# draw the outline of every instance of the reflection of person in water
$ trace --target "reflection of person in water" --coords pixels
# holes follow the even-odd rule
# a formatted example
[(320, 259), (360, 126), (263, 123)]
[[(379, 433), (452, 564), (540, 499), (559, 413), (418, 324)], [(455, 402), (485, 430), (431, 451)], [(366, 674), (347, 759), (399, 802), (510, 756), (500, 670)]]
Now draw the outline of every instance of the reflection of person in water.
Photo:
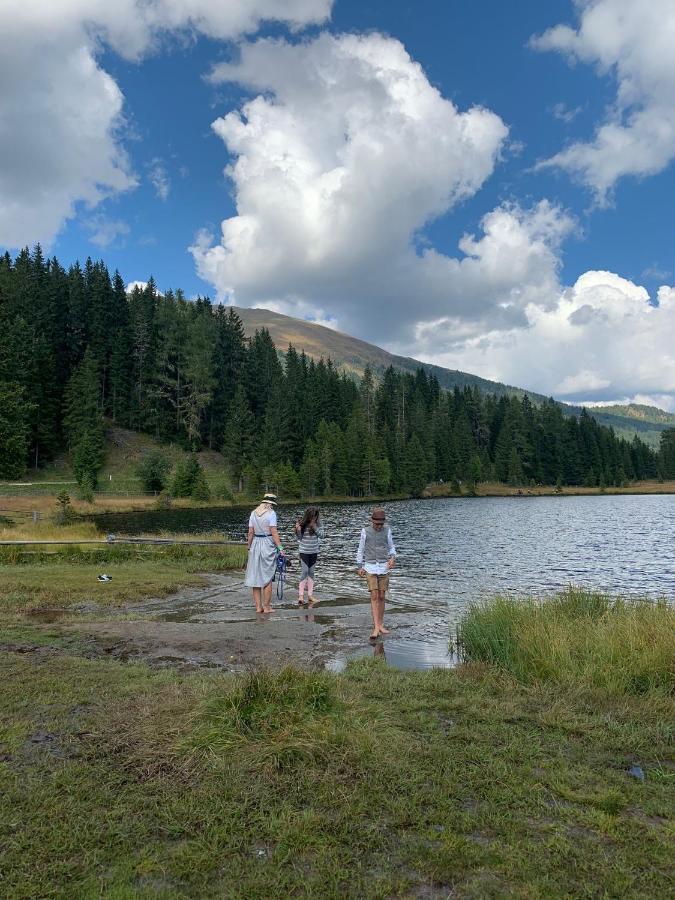
[(385, 646), (383, 642), (375, 642), (373, 645), (373, 658), (381, 657), (384, 662), (386, 662)]
[(374, 508), (371, 519), (371, 525), (362, 529), (356, 560), (359, 575), (367, 578), (368, 589), (370, 594), (373, 623), (373, 631), (370, 636), (371, 641), (389, 633), (383, 624), (385, 605), (385, 595), (389, 585), (389, 571), (394, 568), (396, 552), (390, 527), (385, 525), (385, 511), (381, 508)]

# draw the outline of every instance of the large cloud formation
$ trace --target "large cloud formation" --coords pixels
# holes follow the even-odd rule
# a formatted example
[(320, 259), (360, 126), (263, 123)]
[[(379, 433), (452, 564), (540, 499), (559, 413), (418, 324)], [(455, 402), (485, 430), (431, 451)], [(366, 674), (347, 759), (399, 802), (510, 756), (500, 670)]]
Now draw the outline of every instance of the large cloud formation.
[(637, 399), (675, 410), (675, 287), (661, 286), (654, 305), (645, 289), (613, 273), (602, 271), (590, 271), (583, 274), (572, 287), (563, 290), (553, 305), (546, 309), (534, 302), (526, 308), (528, 327), (501, 331), (493, 330), (475, 338), (462, 341), (453, 340), (453, 329), (442, 322), (418, 329), (418, 353), (424, 358), (572, 401)]
[(376, 34), (332, 36), (324, 33), (314, 40), (298, 44), (265, 40), (243, 46), (240, 61), (215, 68), (212, 81), (235, 81), (258, 94), (240, 109), (219, 119), (212, 125), (235, 160), (227, 170), (234, 184), (237, 215), (224, 221), (219, 242), (204, 234), (192, 249), (201, 276), (215, 286), (220, 297), (245, 305), (262, 302), (293, 315), (332, 316), (339, 327), (382, 340), (400, 338), (421, 315), (435, 319), (451, 310), (473, 331), (485, 320), (522, 321), (522, 307), (530, 286), (547, 291), (556, 280), (556, 260), (551, 248), (569, 223), (545, 203), (529, 213), (502, 207), (484, 219), (482, 238), (464, 237), (460, 246), (465, 256), (459, 260), (442, 255), (417, 238), (423, 226), (477, 191), (492, 173), (509, 131), (497, 114), (476, 106), (462, 113), (432, 85), (398, 40)]
[(96, 58), (103, 44), (128, 59), (137, 60), (157, 47), (167, 32), (190, 31), (221, 39), (230, 39), (256, 30), (263, 19), (282, 21), (294, 28), (326, 19), (334, 0), (228, 0), (58, 0), (23, 0), (17, 4), (0, 3), (0, 178), (0, 246), (15, 247), (38, 240), (49, 242), (80, 201), (92, 206), (108, 195), (135, 187), (136, 179), (120, 140), (123, 129), (123, 97), (115, 81), (100, 66)]
[(618, 179), (626, 175), (645, 176), (661, 172), (675, 157), (675, 3), (671, 0), (652, 0), (642, 3), (631, 0), (575, 0), (580, 16), (578, 30), (559, 24), (530, 42), (536, 49), (559, 51), (571, 60), (596, 65), (601, 74), (611, 74), (617, 81), (616, 99), (592, 141), (574, 143), (548, 160), (543, 165), (560, 167), (575, 175), (593, 189), (599, 201), (603, 202)]

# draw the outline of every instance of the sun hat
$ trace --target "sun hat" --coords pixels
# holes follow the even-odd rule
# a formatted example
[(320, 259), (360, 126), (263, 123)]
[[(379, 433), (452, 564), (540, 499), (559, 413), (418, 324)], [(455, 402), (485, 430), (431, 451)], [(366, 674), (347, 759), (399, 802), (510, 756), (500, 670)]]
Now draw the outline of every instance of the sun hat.
[(374, 508), (371, 517), (372, 520), (378, 522), (384, 522), (386, 518), (385, 510), (379, 506), (378, 508)]
[(265, 493), (264, 498), (259, 502), (263, 503), (267, 503), (272, 505), (276, 505), (277, 501), (276, 499), (276, 495), (271, 493)]

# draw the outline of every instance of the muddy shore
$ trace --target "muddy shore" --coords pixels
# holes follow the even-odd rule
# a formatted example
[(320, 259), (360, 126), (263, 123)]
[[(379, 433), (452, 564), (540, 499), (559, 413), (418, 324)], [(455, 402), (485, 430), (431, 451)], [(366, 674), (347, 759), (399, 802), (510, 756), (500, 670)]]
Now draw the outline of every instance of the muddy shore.
[(388, 606), (386, 623), (392, 633), (374, 647), (368, 639), (372, 625), (367, 594), (325, 598), (312, 608), (299, 608), (295, 602), (295, 590), (290, 586), (281, 602), (274, 600), (275, 610), (271, 615), (258, 615), (254, 611), (249, 590), (243, 584), (240, 575), (208, 575), (208, 586), (183, 590), (167, 598), (129, 604), (116, 610), (102, 609), (91, 603), (81, 605), (77, 610), (84, 620), (61, 624), (62, 631), (84, 638), (105, 653), (128, 661), (143, 661), (155, 667), (174, 667), (184, 670), (214, 668), (235, 672), (254, 666), (278, 667), (290, 664), (307, 668), (341, 670), (349, 657), (379, 655), (400, 668), (448, 667), (452, 662), (448, 649), (449, 632), (446, 623), (438, 620), (438, 612), (393, 603)]

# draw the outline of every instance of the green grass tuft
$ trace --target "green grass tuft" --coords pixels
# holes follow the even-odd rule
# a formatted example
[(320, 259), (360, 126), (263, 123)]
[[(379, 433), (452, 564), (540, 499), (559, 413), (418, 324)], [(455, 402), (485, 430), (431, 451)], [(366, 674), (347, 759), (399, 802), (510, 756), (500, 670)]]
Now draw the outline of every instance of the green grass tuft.
[(533, 598), (519, 599), (500, 597), (471, 607), (461, 623), (460, 635), (466, 659), (494, 664), (524, 681), (554, 681), (577, 686), (602, 689), (614, 694), (669, 694), (673, 692), (675, 669), (675, 609), (664, 602), (651, 602), (611, 598), (601, 593), (570, 589), (556, 597), (541, 601)]
[(348, 756), (374, 749), (369, 731), (373, 717), (360, 717), (357, 710), (352, 709), (347, 719), (345, 701), (339, 696), (338, 681), (327, 673), (308, 672), (287, 668), (280, 671), (254, 670), (229, 683), (228, 691), (220, 691), (204, 700), (195, 713), (184, 749), (224, 762), (233, 751), (248, 759), (250, 767), (279, 771), (305, 764), (318, 765), (336, 753)]

